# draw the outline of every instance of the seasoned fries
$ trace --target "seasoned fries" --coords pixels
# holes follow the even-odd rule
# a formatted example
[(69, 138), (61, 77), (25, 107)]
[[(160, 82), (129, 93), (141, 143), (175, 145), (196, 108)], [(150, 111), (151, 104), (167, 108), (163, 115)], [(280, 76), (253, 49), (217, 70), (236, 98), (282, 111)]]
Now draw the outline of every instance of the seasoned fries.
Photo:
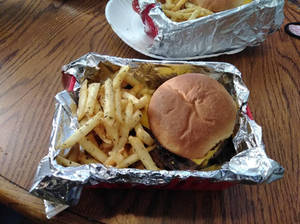
[(135, 126), (135, 128), (136, 136), (141, 140), (142, 140), (144, 144), (148, 145), (152, 145), (154, 144), (154, 140), (152, 138), (149, 134), (149, 133), (144, 130), (143, 126), (140, 123)]
[(150, 170), (158, 170), (158, 168), (155, 164), (151, 158), (150, 154), (149, 153), (144, 146), (144, 145), (141, 140), (137, 137), (134, 137), (130, 136), (129, 139), (130, 144), (132, 145), (134, 150), (145, 167)]
[(79, 99), (77, 112), (77, 116), (79, 121), (84, 117), (85, 112), (85, 108), (87, 97), (87, 80), (85, 80), (82, 84), (79, 95)]
[[(124, 168), (128, 167), (139, 160), (139, 156), (135, 153), (132, 154), (126, 158), (121, 162), (117, 165), (117, 168)], [(155, 148), (154, 144), (153, 146), (148, 147), (145, 149), (149, 152), (153, 149)]]
[(80, 164), (72, 161), (63, 157), (59, 155), (56, 157), (56, 161), (60, 164), (67, 167), (78, 166), (80, 166)]
[(109, 77), (102, 83), (92, 83), (88, 84), (87, 80), (83, 80), (81, 90), (80, 88), (77, 113), (79, 124), (79, 128), (57, 148), (62, 149), (72, 148), (67, 156), (59, 155), (56, 162), (64, 166), (79, 166), (80, 164), (101, 163), (108, 166), (114, 166), (118, 168), (125, 168), (131, 166), (136, 163), (135, 168), (143, 166), (147, 169), (159, 170), (148, 152), (155, 148), (155, 142), (144, 127), (148, 128), (148, 126), (143, 126), (144, 123), (148, 124), (147, 111), (151, 96), (154, 90), (148, 88), (134, 77), (130, 70), (129, 66), (123, 66), (117, 71), (113, 77)]
[(69, 137), (60, 147), (62, 149), (64, 149), (72, 147), (75, 143), (79, 142), (79, 140), (85, 136), (91, 131), (98, 125), (100, 124), (101, 120), (103, 120), (103, 112), (101, 111), (99, 111), (96, 115), (89, 120), (83, 125), (78, 129), (76, 130), (74, 134)]
[(92, 116), (94, 112), (94, 110), (96, 103), (97, 95), (99, 90), (100, 84), (101, 83), (92, 83), (94, 84), (90, 84), (88, 88), (88, 95), (86, 105), (86, 112), (88, 116)]
[[(156, 0), (161, 3), (163, 11), (164, 11), (165, 15), (175, 22), (182, 22), (195, 19), (213, 14), (214, 12), (218, 12), (222, 10), (222, 7), (224, 11), (227, 8), (221, 6), (221, 8), (219, 9), (215, 9), (217, 8), (212, 6), (222, 4), (217, 1), (213, 1), (193, 0)], [(236, 2), (235, 7), (246, 4), (250, 3), (252, 0), (243, 0), (245, 1)], [(233, 5), (228, 4), (228, 6), (234, 7), (233, 6)]]
[(92, 156), (98, 160), (102, 162), (103, 162), (107, 159), (107, 155), (95, 144), (88, 139), (87, 137), (83, 137), (79, 142), (80, 145)]
[(104, 113), (104, 117), (109, 119), (112, 120), (114, 119), (114, 94), (113, 90), (112, 83), (111, 79), (107, 79), (104, 84), (105, 91), (104, 102), (104, 107), (103, 109)]
[(188, 0), (167, 0), (165, 1), (160, 1), (162, 4), (162, 8), (166, 16), (170, 18), (172, 20), (176, 22), (181, 22), (189, 20), (191, 20), (206, 16), (212, 14), (213, 14), (213, 12), (207, 9), (201, 7), (192, 3)]

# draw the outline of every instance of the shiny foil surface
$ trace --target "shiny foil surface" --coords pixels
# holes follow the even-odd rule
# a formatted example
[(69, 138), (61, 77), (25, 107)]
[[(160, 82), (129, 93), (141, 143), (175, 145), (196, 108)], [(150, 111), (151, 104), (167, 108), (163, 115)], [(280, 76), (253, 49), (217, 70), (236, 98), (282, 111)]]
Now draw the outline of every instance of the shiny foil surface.
[(145, 9), (147, 5), (155, 3), (155, 7), (150, 10), (149, 15), (158, 29), (158, 34), (154, 39), (153, 43), (148, 50), (152, 54), (167, 58), (204, 58), (218, 56), (224, 54), (233, 54), (241, 51), (248, 46), (254, 46), (258, 45), (266, 39), (267, 35), (272, 33), (279, 29), (283, 22), (284, 16), (283, 8), (284, 4), (284, 0), (254, 0), (250, 3), (236, 8), (220, 12), (207, 16), (193, 20), (178, 23), (171, 20), (165, 15), (161, 8), (161, 4), (153, 0), (139, 0), (141, 10)]
[[(133, 187), (140, 184), (149, 188), (159, 186), (163, 187), (174, 180), (183, 181), (192, 178), (195, 182), (207, 181), (215, 183), (225, 182), (254, 184), (269, 183), (283, 177), (284, 169), (281, 165), (267, 156), (262, 138), (262, 128), (247, 116), (247, 103), (249, 91), (242, 81), (241, 74), (237, 68), (230, 64), (217, 62), (162, 61), (131, 59), (127, 59), (101, 55), (94, 53), (89, 53), (63, 67), (63, 72), (75, 76), (77, 81), (73, 92), (63, 91), (56, 95), (56, 107), (53, 119), (48, 155), (43, 158), (38, 166), (35, 178), (30, 192), (39, 197), (45, 199), (46, 215), (50, 218), (69, 206), (77, 204), (84, 186), (95, 185), (100, 183), (113, 184), (128, 184)], [(81, 81), (86, 78), (92, 81), (100, 81), (104, 79), (102, 74), (98, 72), (102, 64), (113, 67), (125, 65), (130, 65), (131, 69), (136, 69), (137, 78), (145, 81), (148, 85), (156, 88), (166, 80), (179, 74), (163, 75), (154, 71), (160, 66), (166, 66), (171, 68), (175, 66), (183, 67), (191, 72), (198, 72), (209, 76), (219, 81), (233, 97), (239, 106), (238, 118), (232, 141), (232, 148), (234, 156), (222, 164), (220, 169), (209, 171), (181, 171), (176, 170), (170, 171), (164, 170), (154, 171), (129, 168), (119, 169), (98, 164), (92, 164), (75, 167), (64, 167), (56, 163), (55, 158), (61, 150), (55, 148), (70, 136), (78, 126), (77, 118), (74, 114)]]

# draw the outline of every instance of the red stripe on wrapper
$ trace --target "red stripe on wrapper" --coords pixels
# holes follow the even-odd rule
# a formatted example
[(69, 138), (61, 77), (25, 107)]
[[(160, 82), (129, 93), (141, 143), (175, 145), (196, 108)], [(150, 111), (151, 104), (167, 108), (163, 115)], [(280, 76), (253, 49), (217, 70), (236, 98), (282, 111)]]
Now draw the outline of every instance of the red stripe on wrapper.
[(247, 104), (246, 113), (251, 120), (253, 120), (254, 119), (252, 114), (248, 105)]
[(138, 0), (133, 0), (132, 2), (132, 6), (134, 10), (136, 13), (140, 13), (140, 9), (139, 5)]
[(62, 72), (62, 82), (64, 89), (66, 89), (68, 91), (73, 91), (74, 85), (75, 87), (76, 80), (77, 79), (73, 76), (69, 74)]
[(158, 32), (158, 30), (155, 24), (152, 19), (149, 15), (150, 10), (155, 7), (155, 4), (150, 4), (142, 11), (141, 15), (142, 21), (143, 22), (145, 26), (144, 29), (147, 35), (148, 35), (153, 38), (155, 38), (157, 36)]

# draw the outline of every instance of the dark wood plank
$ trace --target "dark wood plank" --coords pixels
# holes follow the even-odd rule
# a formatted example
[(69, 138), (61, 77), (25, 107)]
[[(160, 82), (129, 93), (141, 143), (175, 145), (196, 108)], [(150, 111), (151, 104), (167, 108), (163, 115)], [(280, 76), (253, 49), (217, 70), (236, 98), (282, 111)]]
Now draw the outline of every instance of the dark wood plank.
[[(64, 212), (54, 220), (58, 223), (189, 223), (300, 223), (299, 167), (300, 155), (300, 95), (300, 67), (300, 41), (287, 35), (282, 28), (273, 34), (260, 46), (249, 48), (238, 54), (209, 59), (211, 61), (225, 61), (233, 64), (239, 68), (243, 75), (243, 79), (251, 91), (250, 106), (256, 120), (263, 128), (263, 135), (268, 155), (282, 164), (287, 169), (284, 178), (272, 184), (257, 186), (236, 186), (223, 192), (214, 192), (139, 190), (123, 190), (91, 189), (84, 191), (82, 199), (79, 205)], [(60, 71), (62, 65), (90, 51), (106, 54), (132, 58), (147, 58), (127, 46), (115, 35), (106, 21), (104, 13), (106, 1), (88, 0), (84, 1), (38, 0), (5, 0), (0, 2), (0, 176), (0, 197), (1, 201), (41, 223), (46, 222), (41, 201), (27, 194), (24, 189), (29, 189), (39, 160), (47, 153), (48, 144), (54, 107), (54, 95), (62, 89)], [(284, 24), (300, 20), (299, 8), (288, 1), (285, 7), (285, 19)]]
[(35, 223), (41, 223), (66, 224), (70, 223), (81, 224), (93, 223), (98, 224), (102, 224), (102, 222), (94, 220), (94, 221), (89, 220), (85, 217), (82, 217), (81, 215), (73, 213), (72, 211), (67, 210), (61, 213), (55, 217), (49, 220), (46, 217), (43, 201), (40, 199), (30, 194), (24, 189), (20, 186), (18, 186), (0, 175), (0, 201), (6, 205), (25, 215), (31, 220)]

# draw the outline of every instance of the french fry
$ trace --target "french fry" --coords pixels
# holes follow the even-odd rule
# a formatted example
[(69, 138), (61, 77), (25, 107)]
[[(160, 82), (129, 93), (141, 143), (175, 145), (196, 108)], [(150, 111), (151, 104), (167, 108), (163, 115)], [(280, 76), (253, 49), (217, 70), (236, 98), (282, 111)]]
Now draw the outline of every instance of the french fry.
[[(135, 153), (132, 154), (126, 158), (117, 165), (117, 168), (124, 168), (128, 167), (139, 160), (139, 158), (137, 154)], [(148, 147), (145, 149), (149, 152), (155, 148), (155, 146), (151, 146), (149, 147)]]
[(100, 104), (102, 111), (104, 107), (105, 90), (105, 89), (104, 85), (101, 85), (100, 89), (98, 93), (98, 97), (97, 98)]
[(149, 94), (145, 95), (139, 99), (137, 98), (133, 95), (128, 92), (126, 92), (124, 91), (122, 95), (123, 95), (123, 97), (131, 101), (133, 104), (135, 108), (139, 109), (146, 106), (146, 104), (148, 104), (150, 100), (150, 96), (148, 95)]
[(84, 152), (80, 152), (80, 154), (78, 158), (78, 161), (82, 164), (87, 164), (96, 163), (100, 163), (99, 161), (91, 157), (91, 156)]
[(90, 119), (82, 126), (78, 129), (58, 148), (63, 149), (64, 149), (72, 147), (74, 144), (78, 142), (98, 125), (100, 124), (103, 119), (103, 113), (104, 112), (100, 111), (95, 116)]
[(103, 125), (98, 125), (100, 126), (96, 126), (94, 129), (95, 133), (100, 137), (102, 141), (106, 143), (110, 144), (113, 142), (108, 138), (107, 138), (104, 127)]
[(131, 155), (126, 158), (118, 164), (117, 163), (117, 168), (126, 168), (128, 167), (139, 160), (139, 158), (137, 154), (135, 153)]
[(142, 116), (142, 112), (140, 110), (136, 110), (132, 115), (133, 110), (133, 106), (131, 102), (129, 102), (125, 110), (125, 116), (124, 121), (125, 119), (125, 124), (129, 129), (130, 130), (139, 122)]
[(111, 139), (114, 144), (116, 144), (117, 143), (119, 139), (118, 128), (118, 123), (113, 120), (111, 120), (108, 118), (104, 118), (103, 120), (103, 124), (105, 128), (107, 136)]
[(135, 128), (136, 136), (144, 143), (149, 146), (152, 146), (150, 145), (154, 144), (154, 142), (153, 138), (146, 132), (140, 123), (135, 126)]
[(147, 95), (145, 95), (138, 100), (138, 102), (134, 104), (135, 108), (140, 109), (144, 107), (149, 104), (150, 100), (150, 97), (147, 93)]
[(78, 106), (77, 111), (77, 115), (79, 122), (82, 119), (85, 113), (85, 108), (87, 97), (87, 80), (85, 80), (81, 85), (79, 96)]
[(59, 155), (56, 157), (56, 159), (57, 163), (63, 166), (68, 167), (80, 166), (80, 164), (72, 161), (63, 157)]
[(116, 151), (112, 150), (110, 153), (110, 155), (106, 161), (103, 163), (106, 165), (112, 166), (116, 166), (118, 164), (122, 161), (124, 160), (124, 158), (122, 154), (121, 155), (120, 151), (114, 150)]
[(105, 91), (104, 100), (104, 104), (103, 109), (104, 113), (104, 117), (113, 120), (114, 118), (114, 94), (113, 90), (112, 83), (111, 79), (107, 79), (104, 84)]
[(79, 142), (79, 143), (84, 149), (86, 151), (92, 156), (98, 160), (102, 162), (105, 162), (106, 158), (107, 160), (107, 155), (96, 145), (86, 137), (83, 137)]
[(167, 1), (166, 2), (166, 3), (161, 6), (163, 7), (161, 8), (170, 10), (175, 7), (175, 4), (171, 3), (173, 2)]
[(144, 146), (144, 145), (140, 139), (136, 137), (130, 136), (128, 139), (130, 144), (131, 144), (135, 152), (138, 156), (139, 158), (146, 168), (146, 169), (153, 170), (158, 170), (158, 167), (156, 166), (149, 153)]
[(122, 97), (129, 100), (134, 104), (137, 104), (138, 103), (138, 99), (133, 95), (125, 91), (122, 93)]
[(94, 106), (94, 110), (93, 114), (95, 114), (99, 111), (102, 110), (101, 107), (101, 106), (98, 100), (96, 100)]
[(135, 125), (136, 127), (136, 124), (140, 121), (142, 116), (142, 112), (139, 110), (138, 110), (131, 116), (133, 117), (130, 117), (128, 122), (129, 126), (133, 128)]
[[(127, 142), (128, 137), (130, 129), (130, 127), (126, 126), (127, 127), (123, 127), (121, 130), (120, 134), (120, 138), (118, 144), (117, 150), (119, 150), (123, 149), (123, 148)], [(113, 149), (112, 151), (114, 151)]]
[(193, 9), (198, 6), (190, 2), (186, 2), (185, 5), (186, 8), (191, 8)]
[(127, 104), (125, 111), (125, 116), (124, 120), (126, 124), (127, 123), (128, 124), (133, 113), (133, 105), (131, 101), (130, 100)]
[(197, 18), (199, 16), (200, 12), (200, 10), (199, 9), (195, 9), (191, 15), (188, 19), (188, 20), (192, 20)]
[(100, 83), (93, 83), (89, 85), (88, 90), (88, 95), (86, 105), (86, 113), (88, 116), (92, 116), (94, 113), (94, 109), (97, 98), (98, 93), (100, 85)]
[(121, 97), (121, 92), (120, 88), (116, 88), (118, 89), (115, 89), (115, 115), (117, 120), (121, 123), (123, 122), (122, 113)]
[(82, 126), (88, 121), (88, 118), (86, 117), (84, 117), (80, 120), (79, 125)]
[(122, 66), (118, 72), (117, 73), (114, 79), (113, 80), (113, 88), (115, 89), (120, 88), (121, 84), (126, 76), (129, 69), (129, 66)]
[(175, 11), (179, 10), (187, 1), (188, 0), (179, 0), (176, 4), (174, 8), (171, 10)]

